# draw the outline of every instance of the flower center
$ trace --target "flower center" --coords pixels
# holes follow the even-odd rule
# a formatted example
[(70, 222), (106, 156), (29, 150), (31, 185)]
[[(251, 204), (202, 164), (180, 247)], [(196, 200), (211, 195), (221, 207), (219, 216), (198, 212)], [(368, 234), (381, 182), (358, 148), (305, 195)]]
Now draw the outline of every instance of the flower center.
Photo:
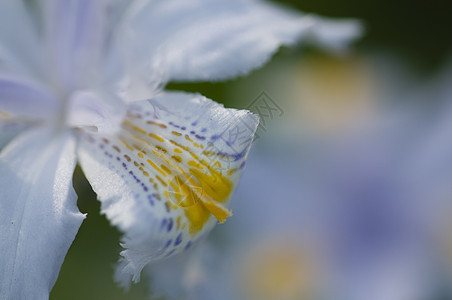
[(62, 113), (63, 122), (68, 126), (72, 128), (80, 128), (92, 133), (115, 134), (119, 131), (123, 117), (124, 107), (124, 103), (112, 96), (109, 98), (101, 92), (90, 90), (78, 90), (71, 94), (64, 109), (65, 113)]
[(301, 299), (305, 297), (310, 298), (315, 289), (315, 280), (313, 274), (309, 271), (313, 270), (311, 262), (303, 249), (292, 243), (280, 244), (273, 241), (252, 249), (244, 260), (241, 269), (241, 284), (243, 292), (247, 295), (247, 299), (258, 299), (262, 300), (269, 299), (283, 299), (290, 300)]

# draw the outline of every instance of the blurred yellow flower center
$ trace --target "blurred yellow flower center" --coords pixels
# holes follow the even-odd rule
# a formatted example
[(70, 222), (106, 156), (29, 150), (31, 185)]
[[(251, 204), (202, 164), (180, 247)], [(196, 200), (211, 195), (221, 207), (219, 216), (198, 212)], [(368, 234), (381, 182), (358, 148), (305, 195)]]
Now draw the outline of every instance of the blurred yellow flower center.
[(299, 247), (294, 245), (269, 245), (269, 247), (257, 249), (247, 256), (241, 274), (241, 279), (242, 287), (247, 299), (260, 300), (291, 300), (300, 299), (312, 293), (315, 282), (311, 267), (307, 257)]
[(377, 87), (374, 76), (370, 67), (364, 60), (357, 57), (345, 58), (336, 58), (324, 56), (313, 56), (308, 59), (303, 60), (300, 68), (297, 70), (294, 95), (297, 95), (299, 107), (297, 111), (303, 112), (303, 117), (310, 121), (311, 124), (322, 133), (332, 133), (349, 128), (357, 119), (365, 117), (371, 111)]

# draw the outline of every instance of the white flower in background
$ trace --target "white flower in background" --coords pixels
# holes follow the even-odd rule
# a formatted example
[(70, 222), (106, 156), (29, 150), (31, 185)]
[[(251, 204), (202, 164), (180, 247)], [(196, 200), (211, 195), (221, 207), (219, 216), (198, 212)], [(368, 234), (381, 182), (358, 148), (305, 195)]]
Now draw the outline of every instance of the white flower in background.
[(214, 232), (213, 238), (192, 251), (190, 259), (173, 257), (172, 262), (148, 268), (155, 292), (177, 299), (240, 299), (247, 300), (262, 299), (407, 300), (445, 299), (439, 296), (444, 274), (450, 266), (450, 226), (452, 187), (451, 157), (452, 108), (450, 100), (450, 74), (435, 80), (435, 84), (426, 90), (426, 83), (414, 85), (409, 91), (418, 98), (410, 97), (413, 102), (382, 102), (382, 107), (369, 111), (366, 121), (358, 116), (354, 121), (357, 126), (331, 135), (293, 139), (294, 133), (282, 137), (279, 131), (275, 136), (266, 136), (267, 144), (255, 146), (247, 161), (247, 169), (236, 192), (233, 207), (236, 213), (232, 220)]
[(424, 167), (417, 170), (424, 154), (417, 151), (431, 145), (429, 141), (431, 134), (443, 129), (425, 124), (426, 134), (421, 136), (418, 131), (422, 122), (422, 117), (407, 121), (400, 111), (394, 119), (386, 113), (380, 116), (376, 128), (363, 127), (356, 132), (336, 143), (322, 154), (323, 161), (317, 164), (317, 173), (312, 177), (317, 184), (312, 185), (317, 191), (316, 200), (322, 213), (322, 236), (328, 257), (331, 264), (329, 273), (328, 299), (386, 299), (390, 300), (431, 299), (432, 283), (436, 257), (434, 241), (436, 233), (436, 223), (445, 206), (437, 194), (444, 192), (444, 183), (430, 181), (431, 170), (435, 176), (444, 176), (431, 159)]
[[(451, 168), (452, 167), (450, 161), (437, 159), (437, 168), (443, 172), (444, 176), (430, 176), (433, 182), (442, 183), (443, 188), (438, 189), (438, 195), (445, 201), (441, 216), (437, 218), (438, 232), (437, 240), (439, 240), (438, 271), (435, 278), (437, 281), (441, 280), (438, 285), (439, 290), (438, 299), (450, 299), (452, 295), (451, 281), (452, 283), (452, 201), (450, 180), (445, 175), (450, 174)], [(442, 124), (443, 130), (437, 133), (435, 139), (431, 140), (436, 142), (430, 147), (424, 150), (424, 160), (428, 159), (432, 160), (435, 157), (445, 157), (451, 150), (451, 134), (452, 130), (451, 117), (452, 86), (449, 84), (452, 77), (452, 60), (451, 57), (439, 76), (435, 77), (425, 89), (424, 87), (422, 97), (428, 96), (435, 95), (435, 99), (439, 99), (443, 105), (442, 108), (444, 117), (440, 118), (439, 124)], [(435, 151), (434, 156), (429, 157), (429, 148)]]
[[(301, 38), (311, 38), (328, 46), (340, 48), (359, 33), (359, 27), (353, 22), (327, 22), (311, 16), (301, 16), (258, 1), (175, 1), (88, 1), (80, 0), (0, 1), (0, 140), (0, 241), (0, 299), (46, 299), (56, 279), (65, 255), (85, 216), (77, 210), (76, 197), (71, 182), (75, 163), (79, 163), (102, 204), (102, 213), (123, 232), (122, 264), (117, 273), (118, 279), (126, 286), (131, 279), (138, 282), (141, 270), (146, 264), (182, 252), (208, 233), (218, 221), (222, 222), (229, 216), (228, 199), (240, 175), (257, 123), (257, 117), (249, 112), (227, 109), (199, 95), (160, 91), (167, 81), (221, 80), (246, 73), (263, 64), (283, 44), (293, 44)], [(226, 129), (238, 129), (242, 134), (238, 140), (226, 135)], [(219, 156), (229, 161), (225, 167), (215, 159)]]
[[(356, 51), (348, 55), (333, 56), (317, 53), (307, 53), (296, 59), (289, 56), (283, 56), (272, 62), (271, 66), (261, 71), (256, 75), (237, 82), (234, 88), (229, 89), (232, 100), (239, 93), (250, 98), (260, 93), (263, 85), (268, 94), (284, 111), (283, 117), (267, 118), (262, 117), (261, 123), (268, 121), (271, 125), (265, 127), (272, 132), (278, 131), (280, 135), (300, 138), (326, 136), (333, 137), (357, 127), (356, 123), (364, 121), (371, 117), (372, 113), (384, 105), (402, 99), (419, 99), (419, 92), (412, 88), (419, 85), (416, 78), (416, 73), (403, 66), (401, 61), (389, 55), (385, 55)], [(268, 111), (264, 111), (268, 116)]]
[(447, 174), (441, 174), (441, 170), (429, 162), (430, 171), (436, 176), (435, 182), (430, 182), (430, 175), (414, 172), (403, 158), (414, 154), (405, 146), (410, 145), (425, 146), (429, 144), (410, 144), (400, 135), (409, 128), (389, 126), (391, 133), (386, 130), (365, 130), (352, 139), (320, 144), (313, 148), (294, 143), (281, 144), (274, 149), (251, 153), (247, 163), (247, 169), (234, 196), (234, 218), (216, 231), (214, 237), (193, 251), (188, 258), (176, 256), (166, 263), (153, 265), (146, 269), (151, 278), (152, 292), (174, 299), (225, 299), (262, 300), (333, 299), (354, 300), (365, 299), (418, 300), (433, 299), (438, 263), (438, 223), (442, 224), (449, 206), (445, 202), (452, 193), (446, 184)]

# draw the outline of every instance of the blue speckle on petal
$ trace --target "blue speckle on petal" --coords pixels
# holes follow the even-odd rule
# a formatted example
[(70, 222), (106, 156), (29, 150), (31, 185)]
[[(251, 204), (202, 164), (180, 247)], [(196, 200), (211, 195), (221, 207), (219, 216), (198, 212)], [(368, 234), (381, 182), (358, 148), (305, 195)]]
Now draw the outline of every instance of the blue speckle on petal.
[(167, 222), (168, 222), (166, 218), (165, 217), (162, 221), (160, 229), (161, 229), (161, 230), (167, 226)]
[(166, 258), (167, 257), (173, 254), (176, 250), (177, 249), (172, 249), (171, 251), (166, 254)]
[(168, 240), (163, 249), (163, 250), (166, 249), (171, 245), (172, 241), (171, 239), (169, 240)]
[(190, 248), (192, 244), (191, 240), (190, 242), (189, 240), (184, 249), (185, 250), (186, 250)]
[(147, 195), (147, 199), (148, 199), (152, 207), (154, 205), (153, 196), (151, 195)]
[(174, 219), (170, 218), (168, 224), (167, 230), (168, 232), (171, 231), (171, 230), (173, 226), (173, 220)]
[(182, 233), (180, 233), (177, 237), (174, 243), (175, 246), (179, 245), (182, 241)]

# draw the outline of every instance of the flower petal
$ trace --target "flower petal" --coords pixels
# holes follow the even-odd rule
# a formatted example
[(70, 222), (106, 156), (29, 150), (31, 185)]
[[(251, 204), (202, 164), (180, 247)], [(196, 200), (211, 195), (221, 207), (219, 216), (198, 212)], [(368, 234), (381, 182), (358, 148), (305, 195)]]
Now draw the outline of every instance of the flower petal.
[(32, 75), (36, 76), (39, 72), (41, 66), (39, 58), (41, 49), (39, 46), (37, 27), (32, 21), (33, 20), (31, 10), (27, 9), (26, 3), (21, 0), (16, 1), (0, 1), (0, 68), (6, 69), (10, 72), (15, 72), (23, 74)]
[(53, 74), (52, 81), (59, 83), (64, 90), (69, 91), (79, 87), (85, 87), (93, 83), (92, 81), (98, 79), (98, 73), (100, 65), (100, 60), (103, 58), (106, 45), (107, 33), (106, 29), (108, 8), (105, 0), (94, 1), (72, 0), (50, 0), (45, 2), (46, 6), (45, 8), (46, 32), (47, 44), (48, 48), (46, 52), (48, 55), (50, 72)]
[(13, 118), (3, 117), (1, 111), (0, 112), (0, 150), (9, 143), (12, 139), (25, 130), (30, 127), (31, 123), (30, 122), (26, 122), (18, 121)]
[[(168, 78), (178, 81), (221, 80), (245, 74), (258, 67), (262, 66), (281, 45), (290, 45), (296, 43), (300, 38), (307, 37), (321, 33), (320, 40), (329, 39), (337, 39), (330, 31), (348, 41), (359, 33), (357, 23), (349, 23), (349, 26), (335, 27), (332, 22), (326, 26), (322, 20), (313, 16), (303, 16), (267, 3), (248, 0), (195, 0), (191, 1), (175, 0), (155, 1), (140, 2), (129, 14), (127, 33), (131, 36), (131, 41), (127, 43), (133, 50), (131, 55), (137, 59), (137, 64), (151, 69), (159, 65), (167, 71)], [(149, 63), (150, 53), (154, 60)]]
[(75, 165), (75, 141), (69, 133), (61, 133), (57, 136), (49, 130), (40, 129), (26, 132), (10, 143), (0, 154), (0, 299), (46, 299), (56, 280), (65, 255), (75, 236), (84, 217), (78, 210), (76, 204), (76, 196), (72, 186), (72, 176)]
[(338, 20), (321, 17), (312, 17), (314, 22), (307, 38), (311, 38), (313, 42), (321, 46), (334, 51), (342, 51), (346, 49), (353, 40), (359, 37), (363, 34), (364, 29), (362, 25), (359, 21), (351, 19), (342, 19)]
[(56, 116), (60, 103), (56, 97), (48, 89), (36, 82), (21, 77), (13, 76), (0, 72), (0, 110), (8, 113), (14, 116), (21, 117), (25, 117), (31, 119), (47, 119), (51, 116)]
[(257, 116), (245, 111), (224, 108), (220, 105), (199, 95), (180, 93), (165, 93), (153, 99), (135, 103), (129, 106), (128, 115), (123, 124), (123, 129), (119, 137), (106, 137), (82, 135), (78, 152), (81, 165), (88, 179), (102, 204), (102, 211), (124, 234), (123, 269), (119, 272), (125, 285), (132, 275), (134, 281), (138, 281), (142, 268), (150, 262), (162, 259), (181, 252), (203, 237), (211, 230), (218, 220), (222, 222), (231, 214), (227, 207), (229, 198), (244, 166), (247, 153), (250, 147), (257, 124)]

